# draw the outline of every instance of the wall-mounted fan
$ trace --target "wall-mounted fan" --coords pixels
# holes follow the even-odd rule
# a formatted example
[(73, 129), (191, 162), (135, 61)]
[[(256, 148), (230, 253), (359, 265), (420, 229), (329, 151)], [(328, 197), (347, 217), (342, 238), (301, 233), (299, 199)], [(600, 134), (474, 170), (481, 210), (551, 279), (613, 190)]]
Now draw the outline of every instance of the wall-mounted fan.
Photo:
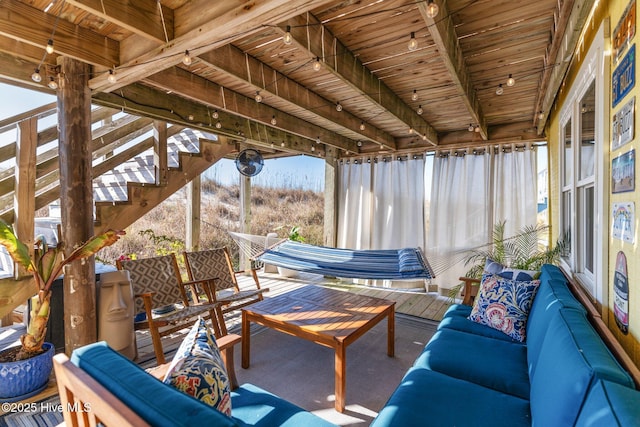
[(262, 170), (263, 164), (263, 157), (257, 150), (253, 149), (245, 149), (238, 154), (235, 161), (236, 166), (239, 172), (244, 175), (250, 177), (257, 175)]

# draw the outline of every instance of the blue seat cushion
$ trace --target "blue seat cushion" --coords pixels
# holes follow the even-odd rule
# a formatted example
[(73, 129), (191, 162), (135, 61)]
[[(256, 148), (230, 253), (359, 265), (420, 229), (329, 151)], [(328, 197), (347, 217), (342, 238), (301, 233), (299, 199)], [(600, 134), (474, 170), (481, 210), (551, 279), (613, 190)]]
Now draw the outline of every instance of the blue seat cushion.
[(538, 425), (545, 426), (557, 425), (562, 426), (575, 424), (579, 412), (592, 385), (600, 378), (616, 382), (633, 388), (633, 380), (614, 358), (588, 321), (583, 313), (572, 309), (559, 309), (551, 321), (539, 355), (538, 364), (531, 378), (530, 402), (532, 415)]
[(273, 426), (292, 427), (302, 426), (309, 427), (329, 427), (334, 425), (327, 421), (313, 414), (254, 385), (250, 384), (244, 384), (231, 392), (232, 406), (232, 416), (235, 421), (242, 425), (254, 426), (258, 427), (262, 426), (267, 427)]
[(442, 426), (470, 426), (485, 425), (495, 427), (507, 427), (532, 426), (528, 400), (483, 387), (479, 385), (445, 375), (435, 371), (415, 367), (410, 369), (371, 425), (372, 427), (393, 426), (411, 427)]
[(451, 329), (443, 329), (436, 332), (414, 363), (414, 367), (437, 371), (450, 376), (468, 381), (489, 388), (525, 399), (529, 398), (530, 387), (529, 376), (527, 370), (526, 348), (523, 344), (492, 339)]
[(451, 329), (483, 336), (510, 342), (516, 342), (511, 337), (500, 331), (485, 325), (469, 320), (468, 317), (471, 312), (472, 307), (460, 304), (452, 304), (445, 313), (437, 329)]
[(591, 390), (577, 420), (576, 427), (623, 427), (637, 425), (640, 421), (640, 392), (613, 382), (598, 380)]
[(71, 361), (86, 372), (147, 422), (155, 426), (188, 426), (201, 425), (234, 426), (238, 425), (235, 421), (211, 407), (173, 388), (150, 375), (133, 362), (107, 346), (105, 342), (100, 342), (77, 349), (72, 353)]

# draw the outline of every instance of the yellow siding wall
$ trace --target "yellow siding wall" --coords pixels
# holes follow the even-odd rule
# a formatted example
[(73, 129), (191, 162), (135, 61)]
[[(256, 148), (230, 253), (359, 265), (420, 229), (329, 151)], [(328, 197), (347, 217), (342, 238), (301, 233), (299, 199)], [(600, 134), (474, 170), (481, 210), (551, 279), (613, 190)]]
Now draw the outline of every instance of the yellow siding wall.
[[(635, 185), (635, 191), (615, 194), (611, 193), (611, 159), (632, 149), (636, 149), (636, 157), (640, 151), (640, 124), (637, 111), (640, 100), (640, 82), (638, 72), (640, 65), (636, 59), (635, 88), (612, 109), (610, 100), (605, 110), (605, 123), (611, 124), (613, 115), (628, 101), (635, 96), (636, 109), (634, 126), (635, 130), (634, 141), (611, 152), (611, 134), (603, 145), (603, 153), (605, 189), (603, 212), (604, 216), (600, 222), (607, 231), (608, 241), (603, 243), (604, 251), (603, 258), (607, 272), (608, 302), (602, 309), (602, 317), (636, 365), (640, 367), (640, 251), (638, 247), (640, 243), (640, 186)], [(563, 110), (565, 99), (571, 88), (581, 64), (581, 60), (589, 49), (595, 33), (603, 22), (609, 19), (608, 31), (605, 35), (605, 49), (611, 49), (611, 33), (617, 25), (629, 3), (627, 0), (598, 1), (591, 23), (587, 23), (584, 41), (579, 48), (579, 53), (568, 73), (550, 116), (550, 123), (546, 132), (549, 139), (550, 168), (549, 173), (550, 219), (553, 226), (553, 233), (557, 236), (559, 232), (560, 158), (560, 135), (559, 112)], [(629, 290), (629, 332), (625, 335), (617, 327), (613, 313), (614, 290), (613, 283), (616, 260), (616, 256), (619, 251), (623, 251), (627, 259)], [(635, 244), (630, 244), (611, 237), (612, 215), (613, 202), (635, 202)], [(609, 67), (605, 72), (605, 88), (611, 98), (611, 76), (616, 67), (616, 63), (612, 56)], [(640, 37), (638, 33), (640, 28), (636, 21), (636, 34), (631, 43), (636, 45), (636, 58), (640, 50)], [(636, 160), (636, 181), (638, 177), (638, 169)]]

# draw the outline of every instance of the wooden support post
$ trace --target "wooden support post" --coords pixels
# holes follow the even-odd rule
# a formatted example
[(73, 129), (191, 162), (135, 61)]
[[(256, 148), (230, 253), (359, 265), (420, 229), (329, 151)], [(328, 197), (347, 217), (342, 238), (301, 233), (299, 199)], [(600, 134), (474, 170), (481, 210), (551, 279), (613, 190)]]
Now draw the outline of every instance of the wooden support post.
[(156, 178), (156, 184), (161, 185), (166, 185), (168, 181), (168, 163), (167, 140), (167, 123), (160, 121), (154, 121), (153, 127), (154, 149), (154, 162)]
[(201, 176), (197, 175), (187, 186), (186, 222), (186, 248), (190, 251), (198, 251), (200, 244), (200, 234), (201, 200)]
[[(251, 234), (251, 178), (240, 174), (240, 215), (241, 233)], [(240, 267), (246, 271), (251, 270), (250, 261), (241, 250), (240, 255)]]
[(338, 192), (337, 165), (337, 149), (333, 147), (327, 147), (326, 153), (325, 170), (324, 203), (324, 216), (323, 245), (331, 247), (335, 247), (337, 243), (337, 211), (338, 205), (337, 197)]
[[(91, 139), (91, 94), (88, 86), (89, 66), (72, 58), (58, 57), (61, 76), (58, 92), (60, 194), (62, 227), (62, 240), (65, 246), (65, 255), (69, 254), (75, 246), (89, 239), (93, 234), (93, 209)], [(97, 333), (95, 272), (94, 256), (84, 260), (78, 260), (68, 265), (64, 272), (64, 302), (65, 350), (68, 355), (76, 348), (97, 341)]]

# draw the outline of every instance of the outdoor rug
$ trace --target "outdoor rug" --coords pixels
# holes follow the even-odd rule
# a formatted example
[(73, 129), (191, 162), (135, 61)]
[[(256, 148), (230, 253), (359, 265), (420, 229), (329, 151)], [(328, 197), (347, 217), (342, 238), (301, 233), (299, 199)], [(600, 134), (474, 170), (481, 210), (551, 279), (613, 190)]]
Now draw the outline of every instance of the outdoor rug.
[(59, 397), (56, 395), (41, 401), (32, 403), (21, 403), (7, 404), (13, 406), (11, 411), (0, 417), (0, 427), (45, 427), (56, 426), (63, 421), (63, 415)]

